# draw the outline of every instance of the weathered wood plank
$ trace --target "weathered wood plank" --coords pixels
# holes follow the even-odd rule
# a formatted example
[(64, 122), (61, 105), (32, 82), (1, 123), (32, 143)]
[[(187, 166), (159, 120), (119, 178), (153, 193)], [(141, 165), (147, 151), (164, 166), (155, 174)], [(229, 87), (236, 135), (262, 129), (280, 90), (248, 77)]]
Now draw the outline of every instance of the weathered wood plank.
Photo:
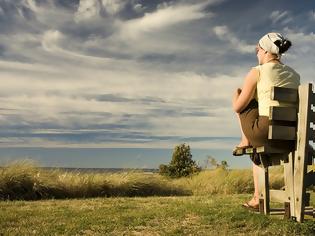
[(269, 126), (268, 139), (283, 140), (295, 140), (296, 138), (296, 129), (295, 127), (281, 126), (273, 125), (271, 125)]
[(280, 87), (273, 87), (271, 91), (271, 100), (276, 100), (282, 102), (291, 102), (293, 103), (298, 101), (298, 91), (297, 89), (293, 89)]
[(297, 119), (297, 109), (293, 107), (280, 107), (272, 106), (274, 107), (270, 107), (269, 120), (273, 120), (290, 121), (296, 121)]
[(307, 115), (311, 107), (310, 95), (312, 92), (312, 84), (307, 84), (299, 86), (299, 111), (298, 128), (297, 135), (298, 133), (297, 142), (297, 148), (295, 153), (294, 172), (294, 181), (295, 203), (295, 211), (294, 215), (298, 222), (303, 222), (304, 218), (304, 208), (306, 204), (306, 193), (305, 176), (307, 169), (307, 157), (308, 151), (307, 149), (309, 140), (308, 140), (310, 128), (310, 123), (309, 118)]

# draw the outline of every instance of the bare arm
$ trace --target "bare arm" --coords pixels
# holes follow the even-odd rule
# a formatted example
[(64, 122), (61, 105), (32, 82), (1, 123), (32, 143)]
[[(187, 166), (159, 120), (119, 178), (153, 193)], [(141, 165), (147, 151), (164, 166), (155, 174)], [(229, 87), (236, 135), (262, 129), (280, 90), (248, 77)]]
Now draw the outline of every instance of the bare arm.
[(238, 88), (235, 92), (233, 98), (233, 110), (238, 113), (240, 113), (249, 103), (253, 98), (256, 90), (257, 82), (259, 77), (259, 73), (257, 69), (252, 68), (249, 72), (245, 78), (244, 82), (243, 87), (242, 89)]

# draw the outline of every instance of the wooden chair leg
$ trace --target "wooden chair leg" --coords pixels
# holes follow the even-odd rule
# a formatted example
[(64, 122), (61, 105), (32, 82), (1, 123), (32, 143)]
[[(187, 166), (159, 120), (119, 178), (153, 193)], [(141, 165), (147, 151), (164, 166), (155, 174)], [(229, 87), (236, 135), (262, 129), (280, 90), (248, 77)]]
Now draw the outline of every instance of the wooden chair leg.
[(291, 210), (290, 205), (291, 205), (290, 202), (285, 202), (284, 205), (285, 212), (284, 217), (284, 219), (290, 219), (291, 217), (291, 212), (290, 208)]
[(269, 187), (269, 178), (268, 167), (264, 167), (266, 168), (260, 168), (259, 175), (259, 195), (260, 201), (259, 199), (260, 207), (260, 212), (266, 214), (266, 215), (270, 213), (270, 206)]
[[(290, 207), (290, 209), (288, 209), (290, 213), (290, 217), (295, 215), (295, 209), (294, 190), (294, 183), (293, 179), (294, 175), (294, 162), (293, 153), (290, 153), (288, 157), (288, 162), (283, 164), (284, 166), (284, 177), (285, 191), (288, 197), (289, 198), (285, 200), (285, 210), (286, 208), (286, 207)], [(289, 215), (287, 214), (285, 214), (285, 217)]]
[(265, 199), (261, 198), (259, 200), (259, 212), (262, 214), (264, 214), (264, 200)]
[(295, 203), (295, 212), (296, 220), (299, 222), (303, 222), (304, 218), (304, 211), (306, 203), (306, 194), (305, 179), (304, 179), (306, 172), (306, 166), (303, 157), (299, 156), (295, 161), (294, 183), (295, 200), (294, 205)]

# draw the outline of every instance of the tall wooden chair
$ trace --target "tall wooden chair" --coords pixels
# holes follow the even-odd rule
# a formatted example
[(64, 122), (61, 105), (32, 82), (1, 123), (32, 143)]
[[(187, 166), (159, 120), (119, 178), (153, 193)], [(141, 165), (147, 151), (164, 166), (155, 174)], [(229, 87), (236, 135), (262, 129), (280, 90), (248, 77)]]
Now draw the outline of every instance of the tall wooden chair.
[[(307, 174), (307, 165), (312, 165), (315, 152), (308, 142), (315, 139), (315, 132), (310, 125), (311, 121), (315, 123), (315, 114), (310, 107), (315, 104), (315, 95), (312, 91), (312, 84), (300, 85), (299, 89), (293, 89), (278, 87), (272, 87), (271, 99), (286, 106), (274, 106), (270, 108), (268, 140), (264, 146), (255, 148), (248, 148), (242, 151), (242, 154), (258, 155), (262, 163), (262, 167), (259, 176), (259, 192), (260, 212), (266, 214), (284, 214), (284, 218), (293, 218), (302, 223), (304, 217), (304, 213), (312, 213), (314, 217), (313, 209), (309, 207), (309, 202), (310, 194), (306, 192), (306, 188), (315, 183), (315, 175), (312, 171)], [(269, 182), (269, 167), (282, 164), (284, 167), (284, 188), (280, 190), (270, 189)], [(270, 209), (270, 202), (278, 202), (284, 204), (284, 209)]]

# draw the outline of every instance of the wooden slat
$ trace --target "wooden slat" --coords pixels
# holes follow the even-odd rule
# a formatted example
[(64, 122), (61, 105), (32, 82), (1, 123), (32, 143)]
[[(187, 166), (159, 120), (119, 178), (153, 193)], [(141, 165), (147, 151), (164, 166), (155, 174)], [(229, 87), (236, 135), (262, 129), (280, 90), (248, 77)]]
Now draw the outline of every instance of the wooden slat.
[(235, 153), (236, 155), (234, 156), (240, 156), (248, 154), (250, 154), (254, 153), (255, 148), (251, 147), (252, 148), (237, 149)]
[(274, 107), (270, 107), (270, 111), (269, 120), (273, 120), (290, 121), (296, 121), (297, 119), (297, 109), (293, 107), (278, 107), (272, 106)]
[(280, 102), (291, 102), (293, 103), (298, 101), (298, 91), (297, 89), (293, 89), (280, 87), (273, 87), (271, 91), (271, 100), (276, 100)]
[(279, 190), (270, 190), (270, 201), (275, 202), (281, 203), (290, 201), (288, 197), (289, 197), (287, 193), (285, 192), (287, 191)]
[(295, 140), (296, 138), (296, 127), (284, 126), (271, 125), (269, 126), (268, 139), (283, 140)]

